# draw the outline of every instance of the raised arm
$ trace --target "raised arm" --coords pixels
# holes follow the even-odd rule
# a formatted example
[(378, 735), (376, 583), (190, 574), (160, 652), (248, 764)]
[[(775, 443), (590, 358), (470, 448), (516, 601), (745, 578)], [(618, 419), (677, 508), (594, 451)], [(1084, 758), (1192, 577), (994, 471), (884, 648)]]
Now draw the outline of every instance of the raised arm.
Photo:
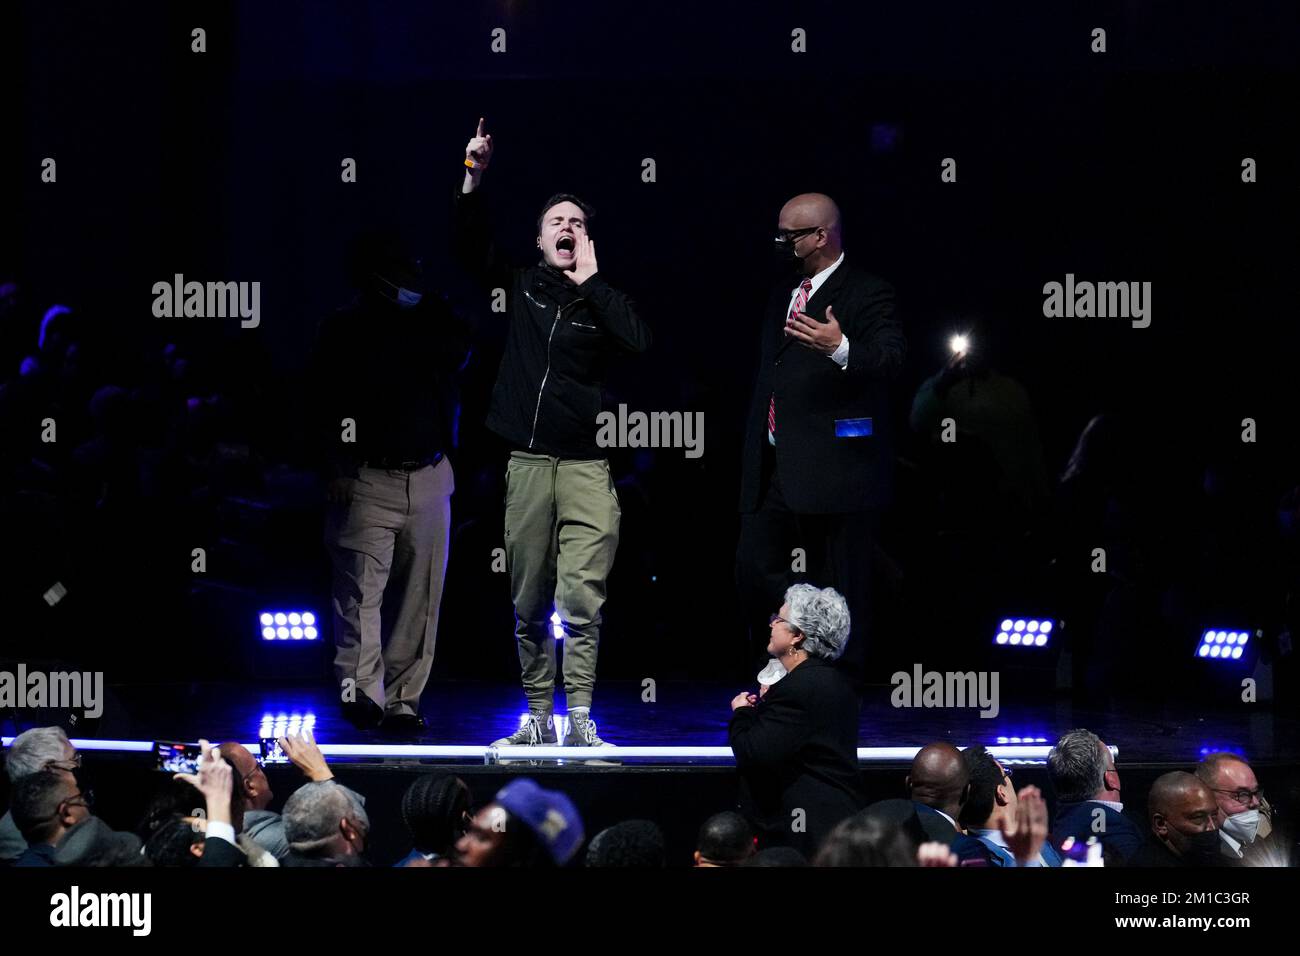
[(460, 188), (455, 195), (453, 207), (451, 246), (454, 258), (484, 289), (509, 288), (510, 265), (503, 261), (493, 240), (488, 213), (480, 187), (493, 152), (492, 137), (484, 132), (485, 121), (480, 117), (475, 135), (468, 141), (465, 151), (465, 175)]

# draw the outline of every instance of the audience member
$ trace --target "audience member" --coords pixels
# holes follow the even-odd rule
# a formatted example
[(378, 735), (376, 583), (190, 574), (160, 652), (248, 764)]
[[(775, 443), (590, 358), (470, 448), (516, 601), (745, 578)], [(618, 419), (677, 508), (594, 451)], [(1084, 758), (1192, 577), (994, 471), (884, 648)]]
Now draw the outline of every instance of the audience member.
[(1058, 803), (1051, 831), (1057, 846), (1068, 837), (1084, 843), (1094, 836), (1102, 846), (1104, 858), (1108, 865), (1124, 865), (1141, 847), (1144, 841), (1142, 830), (1123, 813), (1120, 777), (1109, 749), (1096, 735), (1084, 729), (1074, 729), (1063, 735), (1048, 754), (1048, 769)]
[(742, 815), (734, 811), (725, 811), (716, 814), (707, 819), (701, 827), (697, 839), (697, 848), (694, 854), (694, 866), (699, 867), (733, 867), (745, 864), (756, 853), (756, 839), (751, 827)]

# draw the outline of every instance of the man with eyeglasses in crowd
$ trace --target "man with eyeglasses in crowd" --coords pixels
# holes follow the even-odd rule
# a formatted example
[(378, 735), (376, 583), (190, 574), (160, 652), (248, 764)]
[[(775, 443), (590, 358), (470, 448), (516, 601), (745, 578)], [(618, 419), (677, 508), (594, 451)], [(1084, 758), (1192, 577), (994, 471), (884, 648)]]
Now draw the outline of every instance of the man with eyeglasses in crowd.
[(14, 822), (28, 845), (14, 863), (14, 867), (46, 867), (55, 865), (56, 847), (68, 831), (92, 815), (90, 799), (69, 773), (48, 768), (22, 778), (14, 789), (11, 810)]
[[(76, 773), (81, 764), (81, 757), (60, 727), (44, 727), (29, 729), (15, 737), (6, 755), (5, 766), (11, 785), (16, 789), (21, 780), (36, 773), (47, 770), (63, 775), (71, 785), (76, 786)], [(9, 810), (0, 820), (0, 865), (11, 864), (27, 849), (28, 845)]]
[[(1049, 838), (1046, 804), (1038, 788), (1028, 785), (1017, 792), (1012, 781), (1012, 771), (992, 756), (983, 745), (965, 748), (961, 755), (969, 770), (970, 792), (967, 802), (962, 808), (960, 822), (984, 849), (986, 864), (997, 867), (1061, 867), (1064, 861)], [(982, 862), (972, 853), (957, 849), (957, 856), (967, 865)]]
[(1220, 839), (1220, 849), (1228, 864), (1248, 866), (1290, 866), (1288, 846), (1273, 831), (1271, 810), (1253, 770), (1244, 757), (1228, 752), (1215, 752), (1204, 757), (1195, 770), (1195, 774), (1214, 796), (1217, 807), (1214, 819)]

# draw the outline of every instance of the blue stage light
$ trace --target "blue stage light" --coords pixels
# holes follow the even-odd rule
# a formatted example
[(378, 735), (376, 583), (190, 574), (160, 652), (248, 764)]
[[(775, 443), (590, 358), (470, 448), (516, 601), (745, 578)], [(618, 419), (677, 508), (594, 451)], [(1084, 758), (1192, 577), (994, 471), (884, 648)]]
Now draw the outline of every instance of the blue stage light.
[(1043, 744), (1048, 743), (1047, 737), (1042, 736), (1025, 735), (1023, 736), (998, 736), (994, 739), (997, 745), (1022, 745)]
[(302, 713), (295, 712), (289, 713), (281, 712), (277, 714), (265, 713), (262, 717), (259, 726), (259, 738), (276, 738), (288, 735), (298, 736), (309, 731), (314, 732), (316, 717), (312, 712)]
[(1045, 647), (1049, 642), (1049, 636), (1054, 626), (1052, 620), (1033, 618), (1003, 618), (994, 636), (995, 645), (1026, 647)]
[(259, 614), (260, 632), (263, 640), (315, 640), (320, 636), (316, 626), (316, 616), (312, 611), (293, 611), (264, 611)]
[(554, 611), (550, 618), (553, 636), (557, 640), (563, 639), (564, 635), (564, 628), (563, 623), (558, 611)]
[(1203, 758), (1212, 753), (1232, 753), (1246, 760), (1246, 754), (1243, 747), (1233, 744), (1225, 744), (1209, 743), (1201, 746), (1198, 751), (1198, 757)]
[(1199, 658), (1209, 658), (1223, 660), (1241, 660), (1244, 655), (1245, 647), (1249, 640), (1250, 632), (1243, 630), (1230, 630), (1208, 629), (1202, 633), (1195, 650), (1195, 655)]

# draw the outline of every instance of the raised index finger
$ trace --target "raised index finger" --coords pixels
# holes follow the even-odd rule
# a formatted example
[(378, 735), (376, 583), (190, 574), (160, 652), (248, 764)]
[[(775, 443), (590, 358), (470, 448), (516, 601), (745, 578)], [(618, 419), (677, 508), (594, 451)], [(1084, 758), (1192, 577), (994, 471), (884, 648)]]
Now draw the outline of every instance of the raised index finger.
[(484, 123), (485, 121), (483, 117), (479, 117), (476, 135), (478, 137), (484, 137)]

